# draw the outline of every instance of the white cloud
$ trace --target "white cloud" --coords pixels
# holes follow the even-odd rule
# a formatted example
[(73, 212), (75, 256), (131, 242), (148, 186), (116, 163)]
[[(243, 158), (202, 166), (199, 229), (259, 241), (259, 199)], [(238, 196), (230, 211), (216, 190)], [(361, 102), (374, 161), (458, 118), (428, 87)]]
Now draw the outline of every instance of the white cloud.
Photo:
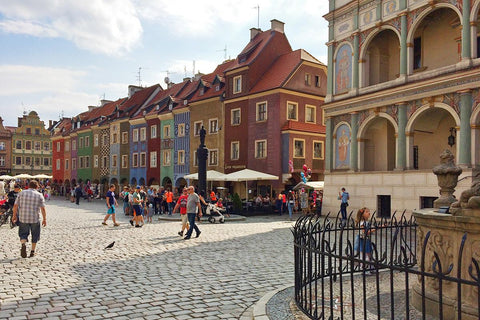
[(143, 30), (135, 8), (130, 0), (112, 0), (108, 1), (98, 0), (81, 1), (73, 0), (58, 1), (54, 0), (30, 0), (18, 1), (0, 0), (0, 13), (6, 17), (0, 21), (0, 30), (9, 33), (18, 33), (41, 37), (59, 37), (67, 39), (73, 42), (80, 48), (109, 55), (120, 55), (131, 50), (139, 43)]

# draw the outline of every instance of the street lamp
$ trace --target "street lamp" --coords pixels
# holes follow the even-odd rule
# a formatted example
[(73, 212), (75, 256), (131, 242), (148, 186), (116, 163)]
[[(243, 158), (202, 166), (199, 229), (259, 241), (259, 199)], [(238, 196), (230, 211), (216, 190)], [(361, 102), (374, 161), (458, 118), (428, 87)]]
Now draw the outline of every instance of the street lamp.
[(31, 175), (33, 176), (34, 165), (32, 161), (31, 166)]

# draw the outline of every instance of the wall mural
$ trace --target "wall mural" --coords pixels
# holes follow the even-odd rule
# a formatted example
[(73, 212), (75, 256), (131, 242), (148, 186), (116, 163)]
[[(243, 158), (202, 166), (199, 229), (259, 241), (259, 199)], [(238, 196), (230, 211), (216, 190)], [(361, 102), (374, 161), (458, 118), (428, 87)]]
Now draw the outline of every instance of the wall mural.
[(335, 92), (336, 94), (348, 92), (351, 87), (352, 69), (352, 48), (347, 44), (343, 44), (337, 52), (335, 66)]
[(336, 150), (335, 169), (344, 169), (349, 168), (350, 164), (350, 150), (351, 136), (350, 127), (346, 124), (342, 124), (337, 128), (336, 133)]

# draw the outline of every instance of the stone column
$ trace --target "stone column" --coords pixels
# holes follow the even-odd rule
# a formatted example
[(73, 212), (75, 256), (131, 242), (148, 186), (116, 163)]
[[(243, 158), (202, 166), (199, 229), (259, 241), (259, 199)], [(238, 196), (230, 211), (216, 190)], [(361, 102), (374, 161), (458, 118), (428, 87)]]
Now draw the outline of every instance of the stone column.
[(329, 116), (326, 120), (326, 131), (325, 152), (325, 171), (328, 172), (332, 170), (332, 143), (333, 139), (332, 134), (332, 120)]
[(352, 132), (351, 134), (350, 153), (350, 170), (353, 171), (358, 171), (358, 144), (357, 140), (358, 128), (358, 114), (357, 112), (353, 112), (352, 114), (351, 112), (351, 128)]
[(408, 33), (407, 26), (407, 14), (402, 12), (401, 17), (401, 29), (400, 50), (400, 76), (406, 76), (408, 71), (407, 64), (408, 64), (407, 59), (407, 31)]
[(353, 60), (352, 79), (352, 89), (355, 90), (359, 88), (359, 35), (357, 31), (355, 34), (354, 32), (353, 44), (354, 48), (353, 55)]
[(460, 133), (459, 135), (460, 139), (457, 139), (459, 153), (458, 158), (458, 164), (464, 166), (471, 166), (471, 135), (470, 120), (472, 109), (472, 96), (470, 90), (459, 91), (460, 97)]
[(200, 144), (197, 150), (198, 166), (198, 190), (199, 192), (204, 191), (206, 194), (206, 186), (207, 188), (206, 179), (206, 172), (207, 164), (206, 166), (208, 155), (208, 150), (205, 145), (205, 139), (206, 131), (202, 125), (202, 127), (200, 131)]
[(470, 0), (463, 0), (462, 21), (462, 59), (470, 59), (471, 57), (471, 42), (470, 31), (471, 33), (470, 26)]
[(328, 42), (330, 43), (327, 43), (328, 48), (327, 77), (327, 83), (326, 102), (331, 101), (333, 94), (333, 83), (334, 79), (333, 75), (334, 75), (333, 71), (334, 67), (333, 57), (334, 51), (334, 47), (333, 42)]
[(397, 105), (398, 111), (398, 133), (397, 137), (396, 170), (406, 170), (406, 135), (405, 131), (407, 122), (407, 102), (403, 102)]

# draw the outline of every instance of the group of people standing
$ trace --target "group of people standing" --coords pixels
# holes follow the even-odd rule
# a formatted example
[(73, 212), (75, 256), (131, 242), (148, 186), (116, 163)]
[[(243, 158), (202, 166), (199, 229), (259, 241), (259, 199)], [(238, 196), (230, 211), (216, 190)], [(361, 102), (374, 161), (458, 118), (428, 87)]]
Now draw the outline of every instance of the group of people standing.
[[(321, 215), (322, 201), (322, 195), (320, 191), (314, 190), (310, 193), (303, 188), (299, 190), (290, 190), (287, 192), (280, 192), (275, 198), (275, 209), (279, 215), (281, 215), (288, 212), (290, 220), (292, 220), (292, 216), (294, 212), (300, 211), (304, 214), (311, 213), (313, 210), (316, 214)], [(261, 199), (257, 198), (255, 201), (257, 204), (261, 203)]]

